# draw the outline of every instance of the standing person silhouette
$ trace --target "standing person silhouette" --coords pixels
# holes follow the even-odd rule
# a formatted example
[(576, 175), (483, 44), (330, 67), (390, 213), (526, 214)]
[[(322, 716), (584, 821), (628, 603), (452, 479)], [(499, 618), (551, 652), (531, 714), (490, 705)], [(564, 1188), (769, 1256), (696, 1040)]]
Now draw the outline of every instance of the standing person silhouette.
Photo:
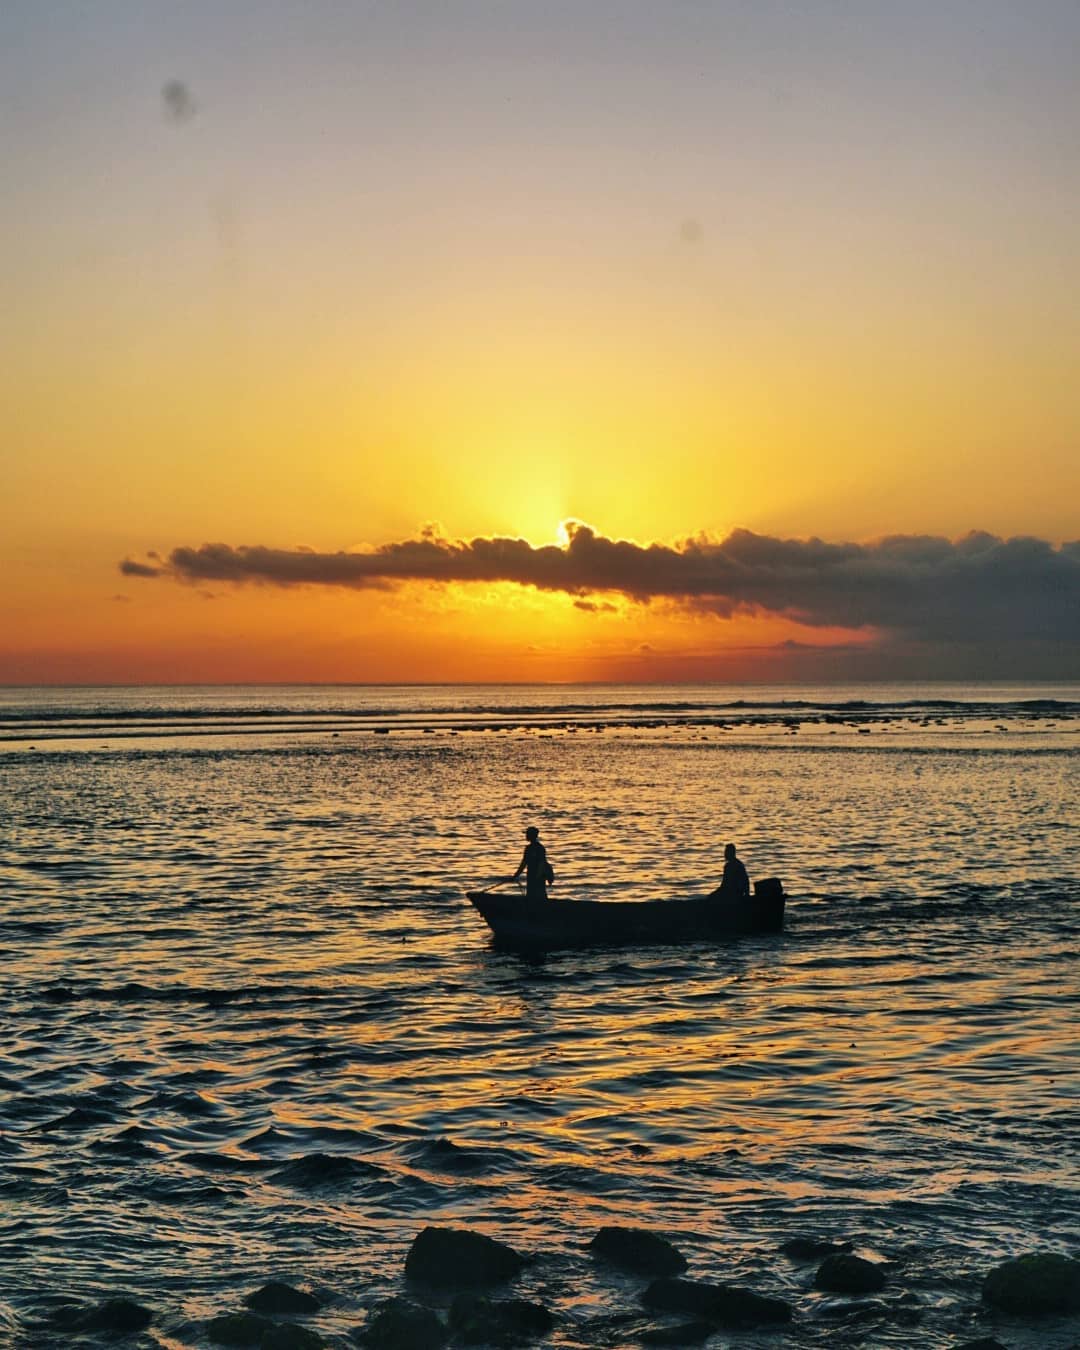
[(547, 885), (553, 878), (553, 872), (547, 860), (546, 850), (539, 840), (539, 830), (534, 826), (529, 826), (525, 832), (527, 842), (522, 859), (512, 877), (516, 880), (524, 870), (526, 874), (526, 900), (548, 900)]
[(736, 855), (735, 844), (727, 843), (724, 849), (725, 862), (720, 886), (713, 892), (711, 898), (736, 899), (747, 899), (750, 895), (750, 884), (747, 871), (743, 863)]

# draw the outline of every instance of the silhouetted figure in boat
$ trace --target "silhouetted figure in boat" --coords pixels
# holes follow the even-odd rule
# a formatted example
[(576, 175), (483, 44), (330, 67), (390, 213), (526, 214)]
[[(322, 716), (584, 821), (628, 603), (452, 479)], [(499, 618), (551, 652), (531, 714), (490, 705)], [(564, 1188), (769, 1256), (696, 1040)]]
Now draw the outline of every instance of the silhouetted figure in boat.
[(524, 870), (526, 874), (526, 900), (548, 900), (547, 885), (554, 880), (553, 870), (547, 859), (546, 850), (539, 840), (539, 830), (534, 826), (530, 826), (525, 831), (527, 843), (520, 863), (512, 878), (516, 880)]
[(739, 900), (748, 899), (750, 895), (750, 884), (747, 871), (743, 863), (736, 855), (735, 844), (727, 843), (724, 850), (725, 862), (720, 886), (710, 894), (710, 898)]

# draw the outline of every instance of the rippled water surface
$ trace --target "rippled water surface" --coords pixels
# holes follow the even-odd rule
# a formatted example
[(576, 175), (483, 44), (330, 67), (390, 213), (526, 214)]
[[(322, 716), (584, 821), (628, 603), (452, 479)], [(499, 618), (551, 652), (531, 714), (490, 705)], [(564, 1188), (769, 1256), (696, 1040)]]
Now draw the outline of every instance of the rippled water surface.
[[(1032, 1325), (980, 1310), (981, 1277), (1000, 1258), (1042, 1247), (1077, 1254), (1077, 756), (1080, 686), (981, 689), (711, 690), (539, 689), (0, 691), (0, 934), (0, 1342), (28, 1348), (75, 1344), (42, 1328), (59, 1296), (93, 1302), (122, 1290), (154, 1310), (154, 1325), (128, 1344), (206, 1347), (205, 1320), (273, 1276), (317, 1288), (328, 1304), (309, 1324), (341, 1347), (376, 1299), (403, 1291), (403, 1255), (426, 1222), (477, 1228), (536, 1256), (512, 1291), (544, 1302), (558, 1315), (552, 1345), (630, 1345), (655, 1322), (637, 1304), (642, 1282), (593, 1263), (583, 1244), (605, 1222), (658, 1228), (678, 1242), (696, 1278), (735, 1281), (794, 1304), (790, 1329), (713, 1336), (710, 1345), (944, 1346), (991, 1332), (1009, 1346), (1072, 1346), (1080, 1337), (1076, 1320)], [(555, 953), (532, 959), (496, 951), (462, 891), (514, 868), (526, 823), (540, 824), (565, 899), (688, 896), (717, 884), (723, 842), (734, 838), (753, 876), (780, 875), (790, 896), (784, 934), (727, 943)], [(889, 1263), (886, 1291), (869, 1301), (814, 1292), (814, 1266), (781, 1256), (778, 1245), (800, 1234), (853, 1241), (859, 1254)]]

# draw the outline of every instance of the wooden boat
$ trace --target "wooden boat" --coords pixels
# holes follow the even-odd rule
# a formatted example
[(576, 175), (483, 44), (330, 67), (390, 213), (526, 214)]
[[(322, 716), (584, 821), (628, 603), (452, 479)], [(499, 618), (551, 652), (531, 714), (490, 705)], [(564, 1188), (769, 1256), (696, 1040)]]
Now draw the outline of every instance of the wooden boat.
[(496, 945), (522, 949), (552, 949), (593, 945), (617, 945), (704, 940), (747, 934), (777, 932), (782, 929), (786, 897), (780, 880), (772, 878), (755, 882), (753, 896), (743, 900), (716, 896), (639, 902), (601, 901), (525, 900), (519, 893), (467, 892), (467, 897), (491, 928)]

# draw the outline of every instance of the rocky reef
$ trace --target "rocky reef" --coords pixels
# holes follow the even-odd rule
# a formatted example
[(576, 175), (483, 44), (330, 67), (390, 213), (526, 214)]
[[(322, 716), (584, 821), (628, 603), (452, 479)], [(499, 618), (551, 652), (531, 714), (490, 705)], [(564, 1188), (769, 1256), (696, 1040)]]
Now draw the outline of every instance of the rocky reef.
[[(577, 1252), (526, 1254), (488, 1234), (467, 1229), (425, 1225), (404, 1254), (398, 1294), (366, 1301), (362, 1291), (339, 1291), (270, 1279), (240, 1298), (242, 1306), (224, 1310), (198, 1323), (179, 1323), (124, 1294), (89, 1303), (64, 1295), (43, 1295), (40, 1320), (25, 1323), (31, 1339), (18, 1345), (84, 1344), (84, 1339), (145, 1344), (144, 1332), (168, 1340), (174, 1326), (184, 1342), (254, 1350), (321, 1350), (348, 1342), (372, 1350), (440, 1350), (444, 1347), (489, 1347), (500, 1350), (569, 1338), (567, 1343), (614, 1348), (633, 1346), (695, 1346), (724, 1333), (801, 1325), (814, 1336), (833, 1328), (837, 1343), (869, 1343), (875, 1328), (919, 1328), (925, 1311), (917, 1294), (904, 1286), (910, 1255), (883, 1262), (857, 1255), (852, 1241), (802, 1234), (781, 1243), (778, 1251), (791, 1265), (779, 1272), (783, 1294), (718, 1279), (687, 1276), (691, 1263), (668, 1235), (630, 1226), (605, 1225)], [(1025, 1343), (1080, 1311), (1080, 1261), (1060, 1253), (1039, 1251), (1007, 1259), (990, 1270), (961, 1277), (972, 1286), (971, 1302), (957, 1309), (955, 1350), (1008, 1350), (1011, 1331)], [(624, 1308), (591, 1317), (507, 1290), (492, 1292), (525, 1276), (523, 1295), (536, 1288), (548, 1296), (571, 1262), (587, 1254), (596, 1262), (596, 1276), (627, 1296)], [(359, 1322), (342, 1325), (343, 1306), (367, 1312)], [(1069, 1323), (1064, 1321), (1055, 1328), (1053, 1344), (1069, 1344)], [(311, 1326), (311, 1321), (333, 1308), (333, 1328)]]

